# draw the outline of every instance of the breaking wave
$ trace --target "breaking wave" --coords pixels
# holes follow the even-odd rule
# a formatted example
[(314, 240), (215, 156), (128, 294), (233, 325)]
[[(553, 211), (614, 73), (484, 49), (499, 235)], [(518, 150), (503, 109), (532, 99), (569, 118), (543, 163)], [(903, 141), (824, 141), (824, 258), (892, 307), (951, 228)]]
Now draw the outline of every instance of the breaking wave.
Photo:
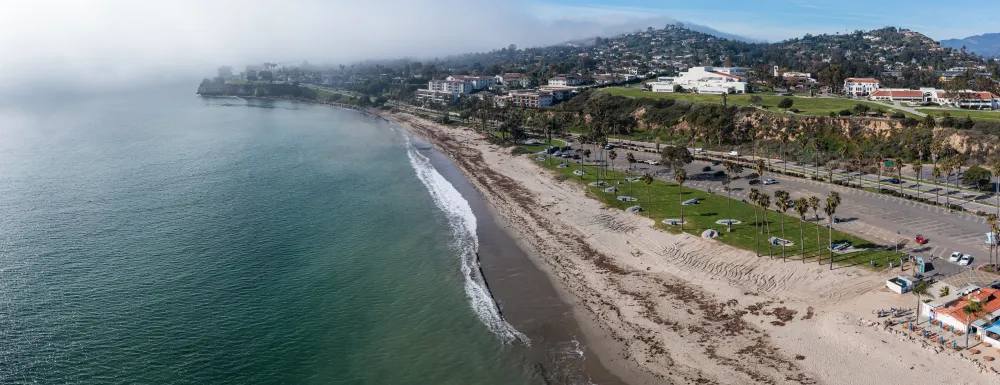
[(457, 252), (461, 262), (461, 270), (464, 280), (464, 289), (473, 310), (484, 324), (505, 343), (519, 342), (525, 345), (530, 345), (529, 339), (517, 330), (504, 319), (497, 304), (494, 299), (482, 274), (478, 257), (477, 220), (468, 202), (455, 187), (442, 176), (432, 165), (429, 158), (422, 154), (412, 143), (408, 134), (403, 131), (410, 163), (420, 180), (426, 187), (435, 203), (444, 213), (451, 228), (453, 237), (452, 248)]

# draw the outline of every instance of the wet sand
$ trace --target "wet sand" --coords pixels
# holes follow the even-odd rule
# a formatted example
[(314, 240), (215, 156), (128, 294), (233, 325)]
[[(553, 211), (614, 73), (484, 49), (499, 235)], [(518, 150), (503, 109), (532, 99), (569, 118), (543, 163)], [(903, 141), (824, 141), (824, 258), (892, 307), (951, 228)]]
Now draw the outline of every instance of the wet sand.
[(685, 234), (671, 234), (658, 230), (650, 219), (599, 204), (579, 183), (559, 180), (526, 156), (512, 156), (509, 149), (486, 142), (483, 135), (467, 129), (441, 125), (406, 114), (385, 114), (392, 120), (429, 140), (455, 163), (533, 263), (545, 272), (565, 301), (573, 305), (573, 314), (602, 365), (627, 384), (701, 383), (712, 384), (860, 384), (903, 382), (994, 384), (998, 378), (966, 360), (936, 356), (931, 348), (872, 328), (867, 318), (873, 307), (905, 299), (881, 289), (886, 275), (849, 267), (830, 271), (826, 266), (756, 257), (754, 253)]
[(431, 161), (434, 166), (467, 200), (477, 218), (477, 229), (480, 245), (480, 260), (485, 278), (506, 319), (519, 331), (525, 334), (531, 341), (531, 347), (516, 345), (509, 348), (521, 350), (542, 375), (547, 383), (573, 385), (584, 384), (617, 385), (625, 383), (606, 369), (597, 358), (573, 314), (574, 308), (560, 297), (549, 278), (533, 263), (508, 232), (496, 219), (481, 195), (447, 156), (434, 149), (421, 150)]

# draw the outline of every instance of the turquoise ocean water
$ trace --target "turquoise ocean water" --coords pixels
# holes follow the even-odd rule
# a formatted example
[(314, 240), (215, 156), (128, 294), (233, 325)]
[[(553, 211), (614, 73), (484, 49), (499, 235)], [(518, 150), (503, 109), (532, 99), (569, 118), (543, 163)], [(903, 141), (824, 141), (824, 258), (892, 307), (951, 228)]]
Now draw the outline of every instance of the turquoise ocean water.
[(476, 221), (465, 202), (403, 133), (373, 118), (332, 108), (280, 101), (200, 98), (185, 89), (156, 95), (140, 94), (107, 95), (80, 101), (34, 102), (0, 107), (0, 383), (5, 384), (523, 384), (544, 382), (540, 367), (523, 353), (526, 337), (498, 316), (475, 271)]

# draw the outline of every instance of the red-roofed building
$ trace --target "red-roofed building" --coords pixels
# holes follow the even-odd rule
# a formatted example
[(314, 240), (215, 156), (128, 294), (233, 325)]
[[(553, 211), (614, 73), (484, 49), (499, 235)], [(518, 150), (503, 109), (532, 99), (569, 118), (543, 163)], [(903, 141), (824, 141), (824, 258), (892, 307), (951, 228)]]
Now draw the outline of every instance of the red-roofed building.
[(868, 96), (873, 92), (881, 88), (879, 80), (872, 78), (847, 78), (844, 82), (844, 91), (846, 95), (855, 97)]
[(983, 308), (983, 314), (992, 314), (1000, 311), (1000, 289), (984, 288), (975, 291), (966, 296), (963, 296), (945, 305), (932, 310), (930, 314), (931, 319), (940, 321), (943, 325), (952, 326), (957, 330), (967, 332), (966, 322), (973, 323), (979, 319), (979, 317), (975, 317), (968, 319), (962, 309), (970, 300), (981, 303)]
[(926, 100), (925, 97), (929, 98), (931, 96), (919, 90), (891, 89), (879, 89), (871, 93), (869, 98), (872, 100), (897, 101), (912, 102), (922, 102)]

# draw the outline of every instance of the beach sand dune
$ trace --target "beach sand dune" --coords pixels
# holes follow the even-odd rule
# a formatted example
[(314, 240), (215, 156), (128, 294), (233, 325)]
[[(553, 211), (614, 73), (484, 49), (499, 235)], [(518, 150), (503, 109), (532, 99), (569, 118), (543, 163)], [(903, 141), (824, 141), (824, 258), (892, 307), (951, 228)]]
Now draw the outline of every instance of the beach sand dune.
[(658, 231), (650, 219), (603, 206), (576, 183), (561, 182), (527, 158), (511, 156), (509, 149), (490, 144), (481, 135), (467, 129), (444, 126), (405, 114), (385, 115), (427, 139), (451, 156), (480, 192), (507, 229), (543, 270), (554, 280), (565, 300), (575, 305), (575, 313), (587, 335), (587, 341), (607, 368), (630, 384), (696, 383), (719, 384), (844, 384), (902, 383), (995, 384), (1000, 378), (980, 371), (975, 365), (948, 355), (935, 355), (933, 351), (872, 326), (864, 317), (877, 307), (914, 305), (910, 296), (896, 297), (881, 290), (885, 276), (853, 268), (830, 269), (824, 265), (769, 259), (710, 240)]

